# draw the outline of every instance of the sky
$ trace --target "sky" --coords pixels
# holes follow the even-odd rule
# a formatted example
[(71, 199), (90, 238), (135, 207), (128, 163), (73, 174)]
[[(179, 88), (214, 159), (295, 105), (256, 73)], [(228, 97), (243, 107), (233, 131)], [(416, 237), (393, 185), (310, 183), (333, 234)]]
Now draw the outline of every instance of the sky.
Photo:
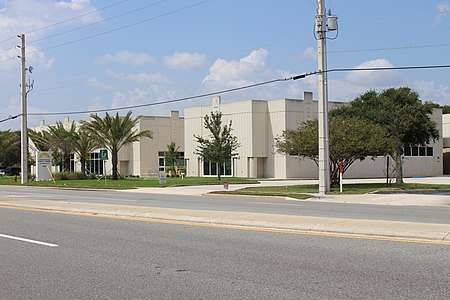
[[(184, 108), (211, 104), (211, 96), (189, 98), (195, 96), (218, 92), (310, 72), (317, 71), (317, 41), (314, 35), (314, 20), (316, 13), (317, 0), (70, 0), (0, 0), (0, 130), (20, 130), (20, 118), (8, 119), (21, 113), (21, 52), (19, 34), (26, 34), (26, 67), (32, 66), (32, 73), (27, 72), (27, 80), (34, 85), (27, 95), (28, 127), (35, 127), (44, 119), (47, 125), (62, 120), (67, 116), (72, 120), (87, 120), (92, 110), (110, 109), (109, 114), (124, 114), (128, 111), (116, 109), (140, 104), (144, 107), (132, 109), (133, 115), (170, 116), (170, 111), (178, 110), (182, 116)], [(345, 68), (450, 65), (450, 0), (380, 0), (376, 1), (346, 0), (325, 0), (325, 5), (338, 19), (339, 31), (328, 33), (327, 48), (328, 69)], [(369, 89), (381, 90), (392, 87), (407, 86), (417, 91), (423, 100), (450, 106), (450, 68), (397, 71), (329, 72), (329, 101), (349, 102)], [(266, 100), (286, 98), (303, 99), (303, 91), (311, 91), (317, 99), (317, 77), (313, 75), (297, 81), (287, 80), (236, 91), (219, 93), (223, 103), (252, 99)]]

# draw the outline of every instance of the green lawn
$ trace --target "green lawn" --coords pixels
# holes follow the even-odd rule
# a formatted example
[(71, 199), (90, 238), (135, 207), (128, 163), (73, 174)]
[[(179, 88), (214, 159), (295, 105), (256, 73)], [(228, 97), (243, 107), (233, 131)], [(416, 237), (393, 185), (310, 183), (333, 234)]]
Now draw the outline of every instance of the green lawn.
[[(173, 178), (167, 177), (167, 183), (163, 185), (159, 185), (159, 180), (155, 178), (146, 179), (142, 178), (128, 178), (115, 181), (111, 180), (66, 180), (39, 182), (30, 182), (26, 186), (39, 186), (69, 188), (92, 189), (130, 189), (142, 187), (160, 187), (162, 188), (170, 186), (223, 184), (223, 182), (235, 183), (257, 183), (257, 179), (241, 178), (224, 178), (220, 181), (215, 177), (197, 177)], [(245, 188), (234, 191), (218, 191), (212, 193), (222, 194), (245, 195), (290, 197), (300, 199), (307, 199), (318, 193), (318, 185), (272, 186), (274, 187), (263, 187), (256, 185), (253, 187)], [(383, 183), (363, 183), (359, 184), (348, 184), (344, 185), (343, 194), (363, 194), (378, 191), (446, 189), (450, 189), (450, 185), (409, 184), (395, 185), (395, 184), (388, 187)], [(20, 185), (20, 178), (15, 182), (13, 176), (4, 176), (0, 178), (0, 185)], [(330, 194), (340, 194), (338, 186), (331, 189)]]
[[(212, 193), (219, 194), (249, 195), (264, 196), (277, 196), (294, 198), (299, 199), (304, 199), (311, 198), (313, 194), (318, 194), (318, 185), (296, 185), (294, 186), (252, 187), (245, 188), (234, 191), (218, 191)], [(450, 189), (450, 185), (411, 184), (393, 185), (388, 187), (383, 183), (363, 183), (359, 184), (348, 184), (343, 187), (343, 194), (364, 194), (379, 191), (388, 191), (411, 190), (422, 190), (445, 189)], [(333, 187), (330, 192), (330, 194), (341, 194), (338, 187)]]
[[(223, 178), (219, 181), (216, 177), (186, 177), (182, 178), (178, 177), (174, 178), (167, 177), (166, 184), (163, 185), (159, 184), (158, 178), (142, 179), (144, 178), (129, 178), (117, 180), (116, 181), (107, 179), (106, 182), (104, 179), (98, 180), (94, 179), (78, 180), (61, 180), (54, 182), (53, 181), (29, 182), (26, 186), (43, 186), (50, 187), (73, 188), (107, 189), (131, 189), (141, 187), (161, 187), (161, 188), (169, 186), (186, 185), (200, 185), (223, 184), (223, 182), (238, 183), (257, 183), (258, 181), (254, 179), (242, 178)], [(0, 185), (20, 185), (20, 178), (17, 178), (17, 183), (12, 176), (4, 176), (0, 178)]]

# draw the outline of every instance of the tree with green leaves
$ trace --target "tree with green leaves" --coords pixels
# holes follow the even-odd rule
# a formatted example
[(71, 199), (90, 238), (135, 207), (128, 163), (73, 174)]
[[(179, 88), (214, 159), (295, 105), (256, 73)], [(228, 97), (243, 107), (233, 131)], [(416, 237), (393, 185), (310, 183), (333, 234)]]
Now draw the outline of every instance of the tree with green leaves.
[(49, 151), (51, 148), (49, 132), (44, 130), (45, 131), (37, 131), (30, 129), (28, 129), (28, 136), (31, 140), (36, 148), (41, 151)]
[(228, 124), (222, 127), (222, 112), (211, 112), (211, 115), (206, 115), (204, 118), (204, 127), (210, 131), (209, 139), (198, 135), (194, 135), (198, 145), (194, 153), (200, 156), (205, 161), (216, 163), (218, 172), (218, 179), (221, 180), (221, 171), (223, 163), (239, 154), (235, 152), (240, 145), (237, 140), (237, 138), (232, 133), (232, 124), (231, 119)]
[(62, 122), (57, 122), (56, 125), (51, 126), (47, 126), (47, 130), (37, 132), (33, 130), (29, 129), (28, 132), (30, 138), (33, 142), (37, 149), (41, 151), (45, 151), (52, 150), (54, 161), (63, 166), (63, 171), (70, 172), (70, 156), (74, 151), (74, 146), (73, 142), (75, 138), (77, 129), (75, 122), (72, 122), (68, 129), (66, 127)]
[(82, 128), (93, 138), (98, 142), (100, 146), (105, 147), (111, 152), (112, 160), (112, 180), (118, 180), (118, 153), (121, 148), (126, 145), (140, 140), (140, 138), (145, 137), (152, 138), (152, 132), (148, 130), (139, 131), (138, 124), (141, 117), (142, 116), (132, 117), (132, 113), (130, 110), (124, 117), (120, 117), (117, 112), (115, 116), (111, 116), (107, 112), (103, 118), (95, 114), (91, 114), (91, 121), (82, 121)]
[(178, 159), (180, 154), (179, 151), (179, 146), (177, 146), (175, 142), (172, 141), (172, 142), (167, 145), (167, 150), (164, 154), (165, 161), (167, 161), (171, 166), (176, 175), (177, 170), (176, 169), (176, 163)]
[(73, 142), (75, 137), (76, 131), (76, 125), (73, 121), (67, 130), (62, 122), (58, 122), (53, 126), (48, 126), (48, 128), (50, 139), (50, 144), (55, 151), (60, 151), (62, 155), (63, 164), (65, 172), (70, 172), (70, 156), (74, 151), (74, 147)]
[(371, 90), (361, 95), (353, 101), (347, 106), (341, 107), (331, 111), (331, 115), (337, 115), (351, 117), (357, 117), (377, 123), (387, 131), (390, 138), (394, 140), (395, 144), (390, 154), (393, 158), (396, 164), (396, 183), (403, 184), (402, 156), (406, 147), (425, 145), (439, 138), (439, 132), (435, 123), (430, 117), (433, 111), (433, 103), (423, 103), (420, 99), (418, 93), (407, 87), (401, 87), (399, 88), (391, 88), (378, 92)]
[(21, 138), (20, 131), (16, 131), (12, 132), (9, 130), (5, 131), (0, 131), (0, 167), (5, 167), (20, 164), (21, 154)]
[[(387, 133), (382, 127), (372, 122), (354, 117), (350, 118), (340, 117), (331, 117), (329, 124), (329, 144), (330, 166), (330, 179), (331, 185), (335, 185), (339, 183), (339, 166), (342, 162), (343, 169), (343, 173), (348, 170), (353, 163), (358, 160), (363, 160), (368, 157), (375, 158), (376, 156), (385, 155), (392, 146), (392, 140), (388, 138)], [(297, 129), (283, 131), (282, 135), (275, 138), (275, 144), (278, 152), (287, 155), (294, 155), (303, 158), (308, 158), (314, 161), (318, 166), (318, 119), (303, 122)]]
[(86, 174), (86, 162), (90, 159), (90, 155), (95, 149), (99, 148), (99, 142), (94, 138), (92, 138), (88, 131), (83, 127), (74, 133), (72, 141), (73, 150), (78, 156), (80, 160), (82, 174)]

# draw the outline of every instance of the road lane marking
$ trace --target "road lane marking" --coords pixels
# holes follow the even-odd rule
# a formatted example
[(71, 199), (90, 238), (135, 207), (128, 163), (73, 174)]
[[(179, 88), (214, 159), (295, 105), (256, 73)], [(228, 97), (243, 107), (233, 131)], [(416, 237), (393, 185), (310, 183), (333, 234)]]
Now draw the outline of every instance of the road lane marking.
[(31, 211), (66, 215), (70, 215), (86, 217), (93, 217), (107, 219), (111, 219), (131, 221), (136, 221), (150, 223), (155, 223), (173, 225), (181, 225), (195, 227), (202, 227), (222, 229), (262, 232), (273, 233), (278, 233), (294, 235), (303, 235), (325, 237), (332, 237), (352, 239), (357, 239), (394, 242), (403, 243), (427, 244), (436, 245), (443, 245), (450, 246), (450, 242), (446, 241), (419, 239), (384, 236), (376, 236), (356, 234), (351, 234), (332, 232), (305, 231), (292, 229), (282, 229), (258, 227), (236, 225), (218, 224), (206, 223), (187, 221), (164, 219), (152, 219), (139, 217), (112, 215), (100, 214), (94, 213), (62, 211), (49, 209), (45, 209), (21, 207), (17, 207), (5, 205), (0, 205), (0, 208), (4, 208), (18, 210)]
[(52, 247), (58, 247), (58, 245), (50, 243), (24, 238), (9, 235), (1, 234), (0, 233), (0, 237), (16, 240), (31, 243), (45, 246)]

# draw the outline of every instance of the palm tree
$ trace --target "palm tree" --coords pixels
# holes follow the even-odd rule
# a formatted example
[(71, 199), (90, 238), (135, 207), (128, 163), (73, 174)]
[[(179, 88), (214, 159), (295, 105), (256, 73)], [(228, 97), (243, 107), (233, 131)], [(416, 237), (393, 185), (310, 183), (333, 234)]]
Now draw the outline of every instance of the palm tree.
[(152, 138), (152, 132), (149, 130), (145, 130), (138, 132), (139, 129), (135, 127), (139, 122), (141, 116), (134, 118), (131, 117), (132, 112), (130, 110), (125, 117), (119, 117), (118, 113), (114, 116), (110, 116), (107, 112), (103, 119), (95, 114), (91, 115), (92, 120), (82, 122), (84, 129), (99, 142), (99, 145), (106, 147), (111, 152), (112, 160), (112, 180), (118, 180), (118, 151), (124, 146), (133, 142), (139, 141), (141, 137), (147, 137)]
[(176, 175), (177, 171), (175, 166), (177, 161), (179, 157), (179, 146), (176, 146), (175, 142), (172, 141), (172, 142), (167, 145), (167, 150), (165, 153), (165, 159), (171, 166), (172, 171), (176, 174), (173, 175)]
[(21, 148), (20, 132), (12, 132), (9, 130), (5, 131), (0, 131), (0, 167), (4, 167), (15, 164), (20, 162), (20, 151), (21, 153), (20, 146)]
[(76, 152), (80, 159), (81, 167), (81, 171), (84, 175), (86, 171), (86, 163), (90, 157), (90, 153), (99, 147), (98, 141), (89, 134), (86, 129), (82, 127), (76, 132), (74, 134), (72, 138), (72, 144), (74, 152)]
[(47, 131), (35, 131), (31, 129), (28, 129), (28, 135), (29, 137), (32, 141), (37, 149), (41, 151), (47, 151), (51, 149), (50, 138), (49, 132)]
[(76, 126), (74, 121), (68, 130), (67, 130), (62, 122), (57, 122), (55, 126), (48, 126), (50, 139), (50, 143), (51, 149), (56, 150), (54, 151), (60, 150), (62, 154), (64, 166), (64, 171), (69, 172), (70, 170), (70, 154), (74, 152), (73, 140), (76, 133)]

